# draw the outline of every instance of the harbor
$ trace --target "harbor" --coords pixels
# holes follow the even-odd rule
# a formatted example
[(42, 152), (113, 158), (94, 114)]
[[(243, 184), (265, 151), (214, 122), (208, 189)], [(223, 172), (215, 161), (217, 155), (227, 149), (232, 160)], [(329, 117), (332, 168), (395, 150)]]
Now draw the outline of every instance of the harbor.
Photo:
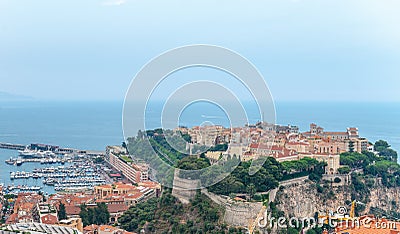
[(4, 164), (1, 167), (1, 171), (0, 184), (3, 184), (6, 192), (17, 194), (21, 192), (27, 192), (32, 191), (37, 192), (41, 191), (47, 194), (53, 194), (58, 191), (77, 192), (91, 189), (95, 186), (104, 184), (108, 181), (103, 177), (104, 172), (100, 166), (94, 164), (92, 159), (104, 156), (104, 152), (98, 151), (91, 151), (63, 148), (56, 146), (41, 144), (31, 144), (26, 146), (6, 143), (0, 143), (0, 154)]
[(10, 172), (10, 180), (29, 179), (42, 179), (42, 184), (50, 186), (54, 186), (55, 191), (72, 190), (87, 190), (91, 189), (95, 186), (105, 184), (106, 180), (102, 178), (100, 170), (95, 169), (90, 165), (86, 162), (76, 162), (67, 167), (63, 166), (40, 168), (36, 168), (31, 172), (22, 171)]

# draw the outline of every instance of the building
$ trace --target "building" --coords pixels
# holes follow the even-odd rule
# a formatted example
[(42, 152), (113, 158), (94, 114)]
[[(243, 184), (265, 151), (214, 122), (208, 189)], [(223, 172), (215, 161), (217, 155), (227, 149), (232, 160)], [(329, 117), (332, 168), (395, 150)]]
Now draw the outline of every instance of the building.
[(57, 225), (51, 225), (39, 223), (31, 222), (29, 223), (18, 223), (14, 224), (6, 225), (7, 230), (9, 230), (13, 233), (29, 233), (42, 234), (40, 233), (47, 234), (49, 233), (54, 234), (82, 234), (82, 232), (76, 229), (71, 228)]
[(84, 228), (84, 234), (137, 234), (133, 232), (129, 232), (119, 228), (107, 225), (101, 225), (99, 226), (95, 225), (91, 225)]
[(93, 204), (95, 201), (95, 196), (93, 195), (83, 193), (79, 193), (71, 194), (65, 193), (67, 194), (57, 194), (53, 195), (48, 198), (48, 203), (52, 205), (58, 210), (61, 203), (65, 205), (65, 207), (66, 213), (68, 218), (79, 218), (79, 214), (81, 210), (79, 205), (86, 204)]
[(105, 159), (108, 163), (110, 161), (109, 157), (110, 153), (114, 154), (115, 155), (119, 155), (123, 154), (126, 155), (128, 153), (126, 149), (124, 147), (120, 146), (107, 146), (106, 149), (106, 154)]
[(129, 209), (130, 208), (126, 205), (124, 204), (107, 204), (107, 208), (110, 215), (110, 223), (117, 223), (119, 218), (123, 215), (123, 213)]
[[(352, 150), (360, 153), (364, 151), (368, 151), (369, 143), (367, 139), (365, 138), (353, 138), (350, 140), (352, 143)], [(348, 142), (348, 147), (350, 152), (350, 147)]]
[(4, 186), (0, 185), (0, 217), (3, 217), (4, 214), (3, 213), (4, 195), (3, 192), (3, 187)]
[(291, 133), (295, 134), (299, 133), (299, 127), (297, 126), (293, 126), (289, 124), (290, 125), (285, 126), (277, 125), (275, 127), (276, 132), (281, 133)]
[(78, 231), (83, 232), (83, 226), (82, 219), (80, 218), (70, 218), (68, 219), (59, 221), (59, 226), (65, 227), (78, 230)]
[(310, 153), (306, 154), (300, 154), (298, 155), (298, 159), (301, 159), (305, 157), (313, 158), (321, 162), (326, 162), (327, 164), (325, 171), (326, 174), (337, 174), (337, 172), (340, 166), (340, 155), (336, 154), (315, 154)]
[(207, 151), (205, 155), (205, 157), (209, 159), (210, 163), (213, 164), (217, 163), (219, 160), (223, 158), (223, 155), (227, 154), (223, 151)]
[(229, 133), (230, 135), (230, 131), (226, 132), (223, 130), (225, 130), (223, 126), (217, 125), (209, 125), (211, 126), (205, 125), (207, 126), (197, 126), (192, 128), (188, 130), (188, 133), (191, 137), (192, 143), (199, 144), (199, 145), (214, 146), (217, 142), (220, 143), (225, 143), (229, 142), (230, 138)]
[(304, 142), (299, 141), (295, 142), (288, 142), (285, 144), (285, 148), (289, 150), (293, 150), (299, 153), (303, 153), (310, 152), (310, 144), (308, 142)]
[(58, 207), (59, 204), (62, 203), (66, 206), (70, 206), (75, 205), (79, 206), (82, 204), (94, 203), (95, 196), (91, 194), (79, 193), (69, 194), (71, 193), (56, 193), (58, 194), (51, 195), (48, 199), (48, 203)]
[(94, 193), (97, 199), (103, 199), (110, 196), (118, 196), (127, 194), (135, 192), (137, 192), (137, 187), (131, 184), (125, 184), (121, 182), (116, 183), (104, 185), (95, 186), (94, 189)]
[(130, 184), (126, 184), (119, 182), (113, 184), (96, 186), (94, 188), (94, 193), (96, 197), (96, 202), (103, 202), (107, 204), (124, 204), (129, 207), (138, 203), (146, 200), (152, 197), (158, 197), (161, 193), (161, 185), (155, 182), (148, 181), (139, 183), (137, 186)]
[(56, 215), (52, 214), (45, 214), (40, 217), (40, 223), (53, 225), (58, 223), (58, 217)]
[(121, 172), (127, 179), (133, 183), (137, 183), (150, 180), (149, 179), (149, 167), (145, 164), (136, 164), (132, 162), (127, 160), (119, 155), (115, 155), (111, 150), (107, 154), (106, 158), (111, 166), (112, 166), (117, 170)]
[(57, 211), (53, 205), (49, 203), (38, 203), (36, 207), (37, 212), (39, 217), (39, 222), (45, 224), (57, 224), (59, 220), (58, 221), (58, 216)]
[(6, 224), (21, 223), (27, 223), (38, 222), (40, 218), (38, 214), (37, 205), (43, 201), (43, 197), (42, 196), (35, 193), (19, 193), (14, 205), (14, 207), (13, 214), (9, 216), (7, 220), (6, 219)]

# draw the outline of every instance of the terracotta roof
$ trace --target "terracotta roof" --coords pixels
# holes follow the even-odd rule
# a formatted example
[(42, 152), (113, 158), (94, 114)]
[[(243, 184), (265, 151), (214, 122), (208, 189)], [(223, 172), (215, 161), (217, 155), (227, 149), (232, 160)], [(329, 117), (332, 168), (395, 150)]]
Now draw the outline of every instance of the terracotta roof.
[(132, 193), (124, 195), (124, 198), (129, 199), (137, 199), (143, 196), (143, 193), (139, 192), (135, 193)]
[(325, 135), (346, 135), (349, 133), (345, 132), (324, 132)]
[(284, 149), (284, 147), (273, 145), (271, 149), (273, 151), (283, 151)]
[(46, 224), (56, 224), (58, 222), (58, 218), (54, 215), (48, 214), (41, 217), (41, 223)]
[(94, 224), (91, 224), (91, 225), (84, 227), (84, 229), (82, 230), (87, 231), (93, 231), (97, 230), (99, 226)]
[(118, 228), (108, 225), (102, 225), (97, 228), (101, 231), (104, 231), (102, 232), (106, 231), (110, 232), (118, 230)]
[(65, 206), (66, 214), (69, 215), (79, 215), (79, 214), (81, 210), (79, 206), (73, 205), (67, 205)]
[(308, 146), (309, 144), (310, 143), (302, 142), (289, 142), (286, 144), (291, 145), (303, 145)]
[(49, 203), (58, 205), (57, 204), (60, 202), (64, 204), (65, 205), (78, 205), (85, 204), (90, 202), (94, 199), (94, 195), (83, 194), (81, 193), (77, 193), (75, 194), (56, 194), (50, 197), (49, 199)]
[(112, 189), (112, 185), (108, 184), (104, 185), (100, 185), (94, 187), (98, 188), (107, 189)]
[(16, 213), (14, 213), (10, 215), (6, 221), (6, 224), (10, 224), (15, 223), (18, 221), (18, 214)]
[(160, 187), (160, 184), (156, 182), (150, 181), (146, 181), (144, 182), (140, 182), (138, 185), (140, 186), (152, 188), (156, 188)]
[(124, 184), (120, 183), (122, 184), (116, 184), (116, 185), (115, 187), (119, 189), (134, 189), (137, 187), (131, 184)]
[(116, 213), (123, 212), (127, 210), (128, 210), (128, 206), (127, 206), (124, 204), (107, 204), (108, 211), (111, 213)]
[[(267, 146), (269, 145), (263, 144), (251, 143), (250, 146), (250, 148), (255, 149), (271, 149), (271, 147)], [(273, 145), (272, 148), (274, 147)]]

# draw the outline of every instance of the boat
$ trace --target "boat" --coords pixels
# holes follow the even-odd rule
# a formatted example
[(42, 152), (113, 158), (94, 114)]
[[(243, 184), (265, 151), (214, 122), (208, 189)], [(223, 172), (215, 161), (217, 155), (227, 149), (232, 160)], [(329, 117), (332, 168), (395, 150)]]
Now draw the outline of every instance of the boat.
[(34, 150), (30, 150), (29, 148), (26, 148), (22, 151), (17, 151), (19, 152), (19, 156), (26, 158), (28, 158), (37, 157), (38, 156), (38, 152)]
[(8, 164), (11, 165), (12, 165), (16, 162), (15, 161), (12, 157), (9, 159), (4, 161)]
[(17, 166), (21, 166), (23, 162), (21, 159), (17, 159), (15, 163)]
[(43, 152), (46, 157), (56, 157), (56, 154), (54, 152), (50, 151), (45, 151)]

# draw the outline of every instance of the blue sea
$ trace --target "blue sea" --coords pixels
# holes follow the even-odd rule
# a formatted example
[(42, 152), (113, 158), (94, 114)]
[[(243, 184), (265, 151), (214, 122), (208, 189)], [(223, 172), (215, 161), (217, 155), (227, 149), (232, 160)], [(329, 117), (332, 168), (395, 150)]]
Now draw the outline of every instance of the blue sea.
[[(20, 144), (43, 143), (81, 149), (98, 150), (105, 150), (106, 145), (120, 145), (124, 138), (122, 128), (122, 116), (123, 102), (59, 102), (26, 101), (22, 102), (0, 102), (0, 142), (16, 143)], [(366, 137), (373, 142), (380, 139), (386, 139), (395, 150), (400, 150), (400, 103), (372, 103), (298, 102), (276, 102), (276, 122), (285, 125), (290, 124), (299, 126), (301, 131), (307, 131), (311, 122), (315, 123), (323, 127), (327, 130), (338, 130), (342, 131), (351, 126), (358, 127), (361, 136)], [(182, 113), (179, 124), (191, 127), (208, 121), (216, 124), (229, 125), (229, 122), (221, 110), (206, 104), (199, 104), (188, 108)], [(0, 183), (9, 184), (9, 172), (13, 170), (32, 170), (35, 164), (27, 164), (17, 169), (13, 166), (7, 165), (3, 162), (11, 156), (17, 156), (17, 151), (0, 150)], [(148, 128), (158, 127), (157, 110), (149, 118)], [(255, 121), (260, 119), (259, 115), (249, 113), (249, 120)]]

